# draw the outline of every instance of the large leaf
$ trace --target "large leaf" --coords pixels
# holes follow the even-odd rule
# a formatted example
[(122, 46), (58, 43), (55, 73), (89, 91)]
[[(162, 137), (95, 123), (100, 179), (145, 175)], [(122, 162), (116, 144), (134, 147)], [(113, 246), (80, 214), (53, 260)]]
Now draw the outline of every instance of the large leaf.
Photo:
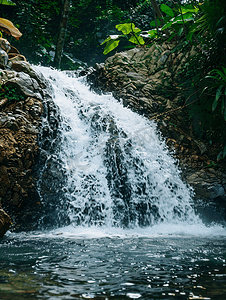
[(194, 7), (196, 8), (186, 6), (182, 6), (181, 8), (182, 14), (184, 14), (188, 12), (194, 13), (197, 14), (199, 10), (199, 8)]
[(0, 0), (0, 4), (5, 5), (15, 6), (16, 4), (9, 0)]
[(135, 35), (137, 36), (133, 36), (128, 40), (131, 42), (135, 44), (144, 45), (145, 43), (145, 42), (141, 36), (139, 36)]
[(184, 16), (180, 15), (174, 18), (170, 19), (170, 21), (164, 24), (164, 27), (163, 25), (162, 30), (164, 30), (170, 27), (175, 24), (181, 24), (186, 23), (190, 21), (193, 21), (194, 19), (193, 14), (189, 12), (185, 14), (183, 15)]
[(142, 31), (138, 28), (134, 28), (133, 32), (136, 33), (138, 33)]
[(114, 40), (120, 37), (120, 35), (111, 35), (100, 44), (102, 45), (106, 43), (111, 40)]
[(189, 12), (187, 13), (182, 16), (180, 15), (172, 19), (171, 20), (173, 24), (181, 24), (186, 23), (190, 21), (193, 21), (194, 19), (193, 14)]
[(168, 6), (166, 4), (162, 4), (160, 7), (162, 11), (163, 12), (171, 17), (174, 17), (174, 13), (172, 9)]
[(122, 33), (126, 35), (134, 31), (135, 29), (135, 25), (132, 23), (123, 23), (125, 24), (120, 24), (116, 25), (116, 29), (119, 29), (117, 30), (122, 31)]
[(117, 47), (120, 41), (121, 40), (111, 40), (109, 41), (108, 41), (105, 47), (103, 54), (105, 54), (105, 55), (109, 53), (111, 51)]
[(15, 37), (18, 41), (19, 39), (22, 35), (22, 33), (14, 26), (12, 22), (6, 19), (0, 18), (0, 30), (1, 30), (8, 34), (9, 35), (13, 35), (11, 36)]
[(172, 26), (173, 22), (171, 21), (167, 22), (161, 29), (162, 30), (164, 30)]
[(160, 26), (161, 24), (160, 20), (158, 19), (155, 21), (156, 20), (154, 20), (150, 22), (150, 26), (156, 27), (156, 22), (157, 21), (157, 25)]

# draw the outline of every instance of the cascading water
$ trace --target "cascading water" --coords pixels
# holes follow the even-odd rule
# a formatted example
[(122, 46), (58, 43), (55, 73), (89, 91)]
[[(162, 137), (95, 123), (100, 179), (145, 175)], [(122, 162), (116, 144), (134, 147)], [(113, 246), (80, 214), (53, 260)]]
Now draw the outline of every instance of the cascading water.
[(169, 154), (164, 142), (157, 133), (155, 124), (125, 108), (110, 95), (99, 96), (91, 92), (85, 84), (85, 79), (68, 77), (66, 73), (40, 67), (35, 67), (50, 80), (54, 90), (54, 100), (59, 110), (60, 116), (49, 98), (44, 105), (43, 126), (40, 130), (40, 142), (41, 148), (37, 174), (39, 195), (42, 202), (43, 211), (39, 213), (41, 231), (13, 233), (8, 232), (0, 242), (0, 299), (32, 300), (37, 299), (63, 300), (84, 299), (115, 300), (142, 299), (185, 300), (192, 299), (225, 300), (226, 256), (226, 235), (224, 227), (215, 225), (205, 226), (195, 214), (192, 205), (192, 190), (181, 181), (176, 162)]
[[(61, 72), (43, 67), (37, 67), (52, 84), (54, 91), (54, 101), (59, 108), (62, 119), (60, 125), (61, 139), (57, 155), (66, 173), (66, 181), (61, 188), (68, 202), (68, 215), (72, 224), (77, 225), (103, 225), (122, 227), (147, 226), (162, 223), (178, 224), (185, 221), (190, 224), (198, 222), (198, 217), (195, 216), (192, 206), (192, 192), (180, 178), (180, 174), (174, 160), (169, 154), (164, 142), (156, 132), (156, 125), (145, 118), (127, 109), (110, 95), (98, 95), (90, 91), (88, 86), (84, 84), (85, 79), (69, 77), (66, 72)], [(55, 194), (56, 199), (60, 191)]]

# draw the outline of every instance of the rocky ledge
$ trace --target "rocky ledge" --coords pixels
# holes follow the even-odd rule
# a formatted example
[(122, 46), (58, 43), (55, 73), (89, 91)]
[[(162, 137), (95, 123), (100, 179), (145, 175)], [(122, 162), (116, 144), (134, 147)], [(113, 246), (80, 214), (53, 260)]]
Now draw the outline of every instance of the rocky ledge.
[(179, 87), (181, 72), (184, 66), (188, 60), (192, 60), (197, 51), (193, 48), (188, 52), (178, 49), (177, 45), (168, 43), (160, 45), (156, 44), (148, 49), (142, 48), (135, 48), (125, 52), (117, 53), (106, 60), (104, 64), (97, 64), (94, 69), (88, 76), (88, 81), (93, 89), (99, 92), (112, 92), (114, 96), (126, 106), (139, 113), (144, 115), (151, 120), (155, 120), (163, 135), (170, 150), (179, 162), (183, 178), (189, 185), (193, 187), (195, 194), (195, 208), (198, 213), (205, 215), (208, 221), (225, 223), (226, 219), (226, 180), (225, 165), (222, 165), (216, 169), (212, 167), (214, 159), (208, 145), (204, 142), (196, 137), (194, 133), (195, 119), (189, 123), (185, 117), (186, 113), (182, 106), (184, 99), (189, 99), (186, 103), (196, 101), (197, 95), (195, 88), (188, 90), (183, 90)]
[(43, 121), (41, 116), (49, 119), (50, 123), (57, 123), (53, 116), (56, 110), (48, 93), (50, 89), (49, 84), (39, 72), (34, 71), (28, 62), (24, 61), (14, 61), (10, 69), (0, 69), (0, 133), (0, 237), (2, 237), (12, 223), (11, 230), (30, 230), (38, 220), (41, 205), (40, 196), (36, 189), (37, 169), (37, 161), (39, 153), (39, 147), (38, 142), (40, 134), (45, 130), (51, 138), (50, 130), (50, 125), (43, 126)]

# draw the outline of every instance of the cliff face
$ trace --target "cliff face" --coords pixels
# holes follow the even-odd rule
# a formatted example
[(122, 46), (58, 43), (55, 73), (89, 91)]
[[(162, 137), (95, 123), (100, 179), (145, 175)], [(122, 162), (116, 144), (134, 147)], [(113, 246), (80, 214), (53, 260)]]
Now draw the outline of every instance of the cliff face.
[[(14, 229), (31, 229), (33, 221), (37, 219), (40, 205), (40, 200), (35, 185), (35, 179), (33, 175), (33, 168), (35, 165), (38, 152), (38, 135), (42, 121), (41, 116), (43, 113), (43, 100), (47, 93), (47, 88), (48, 84), (42, 76), (33, 70), (29, 64), (25, 60), (20, 62), (13, 62), (11, 70), (0, 70), (1, 93), (0, 106), (0, 205), (11, 218)], [(5, 229), (10, 225), (7, 215), (3, 213), (0, 215), (7, 225)]]
[(117, 53), (113, 56), (108, 58), (104, 64), (97, 65), (94, 71), (87, 77), (93, 89), (103, 92), (110, 92), (126, 106), (152, 120), (156, 121), (160, 130), (173, 154), (178, 159), (182, 173), (183, 179), (194, 188), (196, 202), (195, 207), (198, 213), (205, 214), (207, 219), (211, 221), (222, 222), (226, 222), (226, 169), (223, 163), (217, 168), (211, 167), (211, 162), (216, 161), (211, 152), (210, 146), (204, 141), (198, 139), (194, 132), (198, 117), (194, 116), (194, 122), (188, 119), (186, 112), (181, 103), (186, 99), (186, 104), (197, 100), (197, 94), (194, 88), (184, 92), (177, 83), (181, 81), (180, 73), (187, 61), (192, 59), (196, 53), (193, 48), (189, 52), (175, 51), (175, 45), (169, 43), (165, 43), (161, 45), (153, 45), (150, 49), (140, 48), (135, 48), (125, 52)]

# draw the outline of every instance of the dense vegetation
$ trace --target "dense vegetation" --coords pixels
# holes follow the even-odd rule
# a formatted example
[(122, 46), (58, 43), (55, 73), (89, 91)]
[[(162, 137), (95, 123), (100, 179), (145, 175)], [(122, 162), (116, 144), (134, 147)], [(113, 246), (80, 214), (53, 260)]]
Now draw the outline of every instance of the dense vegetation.
[[(185, 52), (193, 46), (197, 51), (197, 55), (190, 61), (186, 63), (181, 73), (181, 82), (179, 83), (182, 87), (195, 90), (198, 100), (188, 107), (189, 118), (198, 117), (200, 123), (200, 127), (195, 134), (200, 138), (204, 139), (210, 144), (216, 144), (216, 157), (220, 160), (226, 157), (226, 133), (225, 129), (226, 113), (226, 0), (181, 0), (169, 1), (158, 0), (157, 4), (161, 9), (162, 18), (157, 14), (152, 5), (155, 0), (71, 0), (61, 68), (66, 69), (76, 69), (82, 62), (92, 65), (96, 62), (103, 62), (107, 57), (103, 54), (104, 46), (100, 46), (109, 35), (117, 36), (121, 29), (120, 42), (117, 51), (135, 45), (128, 40), (143, 45), (147, 47), (156, 42), (160, 43), (166, 40), (171, 41), (176, 41), (179, 49), (183, 48)], [(20, 50), (31, 63), (41, 63), (47, 65), (53, 65), (59, 30), (59, 26), (62, 14), (63, 0), (46, 1), (42, 0), (14, 0), (16, 6), (0, 5), (1, 17), (9, 19), (17, 26), (24, 35), (19, 41), (12, 40), (12, 44)], [(126, 31), (118, 24), (133, 24), (140, 29), (134, 38), (134, 28), (130, 33), (132, 38), (128, 36)], [(136, 42), (138, 36), (144, 39), (144, 43)], [(114, 50), (106, 55), (113, 55)]]
[[(99, 46), (106, 36), (115, 32), (115, 25), (121, 22), (128, 22), (132, 20), (138, 25), (145, 29), (148, 29), (149, 24), (153, 17), (153, 12), (150, 2), (145, 0), (109, 0), (105, 1), (101, 0), (71, 0), (68, 24), (64, 46), (64, 54), (61, 68), (75, 68), (77, 59), (90, 64), (103, 61), (107, 58), (103, 54), (103, 47)], [(29, 61), (35, 63), (39, 62), (50, 65), (53, 60), (54, 53), (57, 41), (63, 0), (44, 1), (46, 0), (31, 0), (27, 1), (19, 0), (15, 0), (16, 6), (10, 6), (0, 5), (2, 17), (9, 19), (18, 26), (23, 35), (19, 42), (13, 41), (14, 45), (27, 57)]]

